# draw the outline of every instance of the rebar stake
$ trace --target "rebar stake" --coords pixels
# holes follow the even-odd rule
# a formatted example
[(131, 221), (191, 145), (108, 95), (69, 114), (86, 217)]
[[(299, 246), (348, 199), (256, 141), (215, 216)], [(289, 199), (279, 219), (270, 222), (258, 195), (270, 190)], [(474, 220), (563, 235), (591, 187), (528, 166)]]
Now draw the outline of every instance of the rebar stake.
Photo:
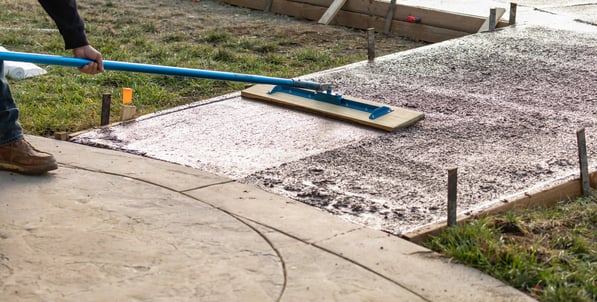
[(455, 226), (457, 223), (457, 168), (448, 169), (448, 209), (447, 226)]
[(111, 94), (106, 92), (103, 96), (101, 111), (101, 116), (100, 125), (103, 126), (109, 124), (110, 113), (111, 101)]
[(395, 13), (396, 4), (396, 0), (391, 0), (390, 3), (390, 5), (388, 11), (386, 15), (386, 18), (384, 26), (384, 33), (388, 34), (391, 30), (392, 21)]
[(375, 57), (375, 37), (374, 39), (375, 33), (375, 29), (373, 28), (368, 28), (367, 32), (368, 42), (368, 60), (371, 64), (374, 61)]
[(496, 27), (496, 13), (497, 9), (495, 8), (491, 8), (490, 10), (488, 30), (491, 32), (495, 31)]
[(516, 19), (517, 3), (510, 3), (510, 8), (509, 21), (509, 25), (515, 25), (516, 23)]
[(582, 195), (584, 197), (588, 197), (590, 194), (590, 181), (588, 173), (588, 163), (586, 146), (585, 129), (583, 128), (576, 132), (577, 137), (578, 151), (579, 158), (580, 172)]

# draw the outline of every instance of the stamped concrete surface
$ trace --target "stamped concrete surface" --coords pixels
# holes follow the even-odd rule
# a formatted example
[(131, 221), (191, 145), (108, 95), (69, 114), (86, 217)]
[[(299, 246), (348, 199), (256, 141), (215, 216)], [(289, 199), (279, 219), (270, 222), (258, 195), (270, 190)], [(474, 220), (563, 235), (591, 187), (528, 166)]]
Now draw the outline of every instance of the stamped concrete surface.
[(200, 171), (139, 156), (35, 137), (27, 139), (41, 149), (55, 152), (60, 168), (40, 178), (0, 171), (0, 301), (478, 301), (490, 299), (494, 301), (531, 301), (528, 296), (475, 270), (454, 264), (421, 247), (387, 234), (366, 229), (309, 206), (262, 190), (252, 185), (243, 184)]

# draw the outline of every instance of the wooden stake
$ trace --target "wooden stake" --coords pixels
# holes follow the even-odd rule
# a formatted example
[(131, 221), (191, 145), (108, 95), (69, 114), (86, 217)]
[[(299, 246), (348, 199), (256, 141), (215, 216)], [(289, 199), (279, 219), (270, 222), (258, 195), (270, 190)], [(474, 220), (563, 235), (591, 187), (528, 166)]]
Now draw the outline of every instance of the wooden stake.
[(109, 124), (110, 113), (111, 101), (111, 94), (107, 93), (106, 92), (103, 96), (101, 111), (101, 116), (100, 125), (103, 126)]
[(65, 141), (69, 139), (69, 137), (68, 132), (62, 131), (57, 131), (59, 132), (55, 132), (54, 135), (55, 139)]
[(490, 9), (489, 22), (489, 31), (491, 32), (495, 31), (496, 25), (496, 8), (492, 8)]
[(374, 61), (375, 57), (375, 29), (373, 28), (368, 28), (367, 32), (368, 42), (368, 60), (371, 64)]
[(347, 0), (334, 0), (330, 6), (322, 16), (319, 20), (318, 23), (328, 25), (332, 20), (338, 13)]
[(121, 121), (127, 121), (133, 119), (136, 112), (136, 106), (132, 105), (128, 105), (122, 104), (121, 113)]
[(395, 13), (396, 4), (396, 0), (391, 0), (389, 8), (386, 16), (384, 28), (384, 33), (389, 33), (391, 28), (393, 17)]
[(447, 226), (455, 226), (457, 221), (457, 168), (453, 168), (448, 170), (448, 209)]
[(588, 163), (586, 145), (585, 130), (584, 128), (576, 131), (577, 137), (578, 150), (580, 170), (581, 186), (582, 190), (581, 191), (583, 197), (588, 197), (591, 189), (590, 185), (590, 181), (588, 171)]
[(510, 3), (510, 10), (509, 21), (509, 25), (515, 25), (516, 21), (516, 15), (517, 7), (517, 3)]

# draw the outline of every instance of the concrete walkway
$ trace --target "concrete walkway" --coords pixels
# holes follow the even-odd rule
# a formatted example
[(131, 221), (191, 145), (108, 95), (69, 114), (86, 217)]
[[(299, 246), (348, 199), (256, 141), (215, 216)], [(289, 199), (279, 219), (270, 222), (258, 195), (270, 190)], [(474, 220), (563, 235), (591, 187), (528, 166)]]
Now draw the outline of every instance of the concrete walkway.
[(33, 144), (56, 155), (61, 168), (42, 177), (31, 177), (0, 171), (0, 301), (407, 301), (531, 301), (528, 296), (478, 271), (454, 264), (423, 248), (398, 238), (350, 223), (312, 207), (231, 180), (178, 165), (118, 152), (36, 137), (27, 137)]

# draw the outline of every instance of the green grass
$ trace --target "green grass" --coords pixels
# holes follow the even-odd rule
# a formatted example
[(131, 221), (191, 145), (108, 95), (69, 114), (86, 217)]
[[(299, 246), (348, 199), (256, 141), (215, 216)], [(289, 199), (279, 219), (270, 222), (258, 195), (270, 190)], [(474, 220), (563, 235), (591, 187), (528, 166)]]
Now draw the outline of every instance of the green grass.
[(429, 248), (444, 254), (460, 262), (481, 270), (499, 279), (544, 301), (597, 301), (597, 198), (593, 197), (566, 203), (562, 203), (555, 207), (531, 209), (518, 212), (509, 212), (501, 215), (479, 218), (452, 228), (448, 228), (425, 244)]
[[(209, 20), (203, 21), (187, 20), (188, 15), (205, 16), (212, 13), (189, 1), (126, 1), (89, 0), (78, 4), (86, 23), (88, 36), (93, 46), (102, 52), (104, 58), (117, 61), (145, 63), (290, 78), (339, 66), (366, 59), (366, 51), (353, 51), (355, 41), (364, 40), (360, 32), (355, 31), (350, 39), (338, 39), (332, 44), (314, 40), (315, 34), (295, 36), (273, 26), (265, 27), (264, 19), (268, 14), (263, 14), (248, 31), (242, 26), (228, 21), (222, 24), (212, 24)], [(114, 99), (111, 113), (111, 121), (117, 121), (120, 113), (119, 102), (123, 86), (134, 89), (134, 102), (140, 115), (243, 89), (245, 83), (236, 83), (135, 73), (109, 72), (94, 76), (79, 73), (75, 68), (40, 65), (49, 72), (45, 76), (17, 81), (9, 80), (11, 88), (21, 112), (20, 121), (28, 134), (49, 135), (56, 131), (74, 132), (98, 126), (102, 94), (111, 93)], [(10, 0), (0, 0), (0, 26), (3, 30), (0, 36), (0, 44), (10, 50), (70, 56), (71, 52), (63, 49), (63, 40), (57, 31), (47, 32), (38, 29), (55, 29), (55, 25), (35, 0), (14, 1)], [(135, 2), (154, 7), (141, 11)]]

